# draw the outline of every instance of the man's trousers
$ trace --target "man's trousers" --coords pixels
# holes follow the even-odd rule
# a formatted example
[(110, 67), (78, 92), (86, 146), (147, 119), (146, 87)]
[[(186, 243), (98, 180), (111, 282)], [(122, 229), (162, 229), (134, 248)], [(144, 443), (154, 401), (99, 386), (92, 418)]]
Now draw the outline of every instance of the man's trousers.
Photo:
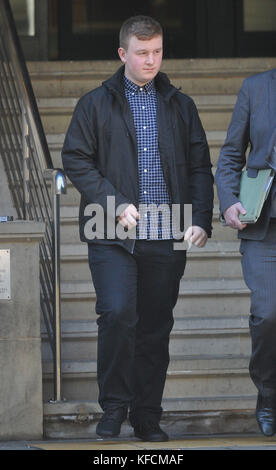
[(241, 241), (240, 251), (242, 255), (242, 263), (244, 278), (247, 285), (251, 292), (251, 305), (249, 323), (252, 342), (252, 352), (249, 367), (250, 375), (259, 392), (265, 395), (271, 395), (276, 393), (276, 219), (271, 219), (267, 233), (264, 239), (260, 241), (246, 240)]
[(150, 416), (159, 421), (162, 411), (161, 403), (169, 360), (169, 336), (173, 326), (173, 309), (176, 303), (179, 291), (179, 284), (184, 272), (186, 261), (186, 251), (179, 250), (173, 251), (173, 240), (136, 240), (133, 255), (117, 244), (90, 244), (88, 249), (90, 267), (97, 298), (96, 307), (98, 330), (98, 347), (97, 368), (99, 392), (99, 402), (103, 410), (112, 407), (125, 407), (130, 409), (130, 422), (135, 423), (140, 417)]

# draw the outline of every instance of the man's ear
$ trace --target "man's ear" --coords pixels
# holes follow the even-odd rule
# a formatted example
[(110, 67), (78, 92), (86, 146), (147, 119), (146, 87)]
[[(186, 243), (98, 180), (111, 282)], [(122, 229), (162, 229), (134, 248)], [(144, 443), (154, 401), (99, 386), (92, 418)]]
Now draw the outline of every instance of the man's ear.
[(118, 54), (120, 58), (123, 63), (126, 63), (126, 50), (124, 48), (120, 47), (118, 50)]

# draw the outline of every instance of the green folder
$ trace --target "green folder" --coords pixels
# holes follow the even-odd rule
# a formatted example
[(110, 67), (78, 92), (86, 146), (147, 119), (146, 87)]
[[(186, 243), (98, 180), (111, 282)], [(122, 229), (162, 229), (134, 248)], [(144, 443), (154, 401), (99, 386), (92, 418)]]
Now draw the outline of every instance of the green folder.
[(261, 169), (259, 170), (255, 170), (255, 175), (251, 176), (252, 170), (243, 170), (241, 177), (240, 184), (240, 190), (239, 199), (242, 205), (246, 211), (245, 215), (240, 214), (239, 218), (241, 222), (249, 224), (255, 223), (258, 219), (260, 215), (265, 201), (270, 191), (274, 176), (274, 171), (271, 169)]

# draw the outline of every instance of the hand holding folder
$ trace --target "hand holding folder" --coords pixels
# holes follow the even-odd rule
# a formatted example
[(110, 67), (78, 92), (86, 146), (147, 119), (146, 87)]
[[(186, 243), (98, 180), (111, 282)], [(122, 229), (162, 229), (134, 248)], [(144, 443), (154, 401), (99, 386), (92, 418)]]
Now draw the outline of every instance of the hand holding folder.
[(240, 214), (239, 218), (242, 223), (251, 224), (257, 221), (261, 213), (264, 203), (268, 196), (274, 177), (274, 172), (272, 169), (248, 170), (243, 171), (241, 176), (239, 200), (246, 211), (246, 214)]
[[(275, 128), (270, 140), (268, 147), (268, 151), (266, 159), (266, 162), (269, 168), (261, 169), (257, 169), (249, 168), (242, 171), (240, 182), (240, 192), (238, 198), (243, 208), (245, 209), (246, 213), (242, 213), (238, 208), (233, 206), (238, 206), (238, 203), (230, 207), (237, 209), (238, 219), (244, 226), (236, 227), (232, 224), (228, 224), (235, 228), (244, 228), (245, 224), (252, 224), (256, 223), (260, 216), (264, 204), (269, 194), (274, 178), (276, 170), (276, 128)], [(220, 219), (223, 225), (227, 225), (223, 216)]]
[(239, 219), (245, 223), (255, 223), (258, 219), (261, 213), (264, 203), (266, 200), (270, 191), (273, 181), (276, 169), (276, 128), (275, 128), (269, 141), (266, 161), (268, 168), (256, 170), (257, 169), (248, 169), (243, 171), (242, 174), (240, 184), (240, 190), (239, 199), (246, 211), (246, 215), (240, 215)]
[(229, 207), (224, 213), (220, 220), (224, 226), (230, 226), (230, 227), (235, 229), (242, 230), (246, 227), (247, 224), (241, 222), (239, 219), (240, 214), (245, 215), (246, 211), (245, 210), (240, 202), (238, 202)]
[[(267, 198), (272, 185), (275, 172), (271, 169), (263, 169), (259, 170), (247, 169), (242, 172), (240, 183), (240, 192), (238, 197), (240, 202), (232, 206), (225, 211), (225, 213), (231, 209), (230, 216), (233, 220), (230, 220), (227, 224), (223, 216), (220, 220), (223, 225), (229, 225), (233, 228), (236, 228), (242, 230), (248, 224), (256, 223), (261, 213), (264, 203)], [(242, 225), (235, 223), (235, 219), (237, 220), (237, 216)], [(242, 207), (245, 211), (243, 214)]]

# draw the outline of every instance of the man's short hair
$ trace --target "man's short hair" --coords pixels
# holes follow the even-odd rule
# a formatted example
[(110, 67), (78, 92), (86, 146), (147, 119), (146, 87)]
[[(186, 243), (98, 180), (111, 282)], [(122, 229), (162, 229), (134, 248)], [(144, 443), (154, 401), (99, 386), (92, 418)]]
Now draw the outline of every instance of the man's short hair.
[(129, 40), (131, 36), (135, 36), (141, 40), (147, 40), (151, 39), (156, 36), (163, 35), (162, 27), (156, 20), (148, 16), (138, 15), (129, 18), (123, 23), (121, 27), (119, 36), (120, 46), (126, 50), (127, 50), (129, 44)]

